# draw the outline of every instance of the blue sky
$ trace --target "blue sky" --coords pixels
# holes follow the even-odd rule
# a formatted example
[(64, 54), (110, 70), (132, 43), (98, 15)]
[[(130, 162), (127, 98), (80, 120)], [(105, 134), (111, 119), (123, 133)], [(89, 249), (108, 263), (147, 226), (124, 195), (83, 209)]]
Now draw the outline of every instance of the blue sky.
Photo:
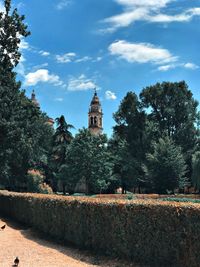
[(138, 94), (143, 88), (157, 82), (186, 80), (196, 99), (200, 101), (200, 93), (199, 89), (200, 79), (200, 0), (90, 0), (33, 0), (27, 1), (13, 0), (13, 4), (18, 7), (19, 12), (26, 15), (26, 22), (32, 35), (21, 42), (22, 59), (16, 70), (28, 97), (34, 88), (42, 109), (51, 117), (55, 118), (63, 114), (68, 122), (72, 124), (78, 129), (87, 126), (87, 115), (89, 106), (93, 93), (93, 88), (97, 87), (104, 114), (104, 132), (110, 136), (114, 123), (112, 115), (117, 109), (121, 101), (128, 91), (132, 90)]

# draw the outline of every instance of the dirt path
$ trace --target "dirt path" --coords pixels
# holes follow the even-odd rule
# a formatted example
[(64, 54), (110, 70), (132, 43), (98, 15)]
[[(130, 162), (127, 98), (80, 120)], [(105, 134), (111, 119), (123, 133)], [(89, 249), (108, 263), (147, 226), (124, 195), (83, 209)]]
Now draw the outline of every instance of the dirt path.
[(109, 261), (105, 259), (93, 256), (88, 253), (80, 251), (76, 249), (70, 248), (63, 246), (57, 244), (43, 239), (30, 229), (27, 229), (10, 221), (0, 220), (0, 227), (5, 223), (7, 224), (5, 229), (0, 231), (0, 267), (12, 267), (15, 257), (18, 256), (20, 260), (19, 267), (75, 267), (86, 266), (90, 267), (94, 266), (103, 267), (115, 267), (134, 266), (131, 264), (124, 263), (117, 261)]

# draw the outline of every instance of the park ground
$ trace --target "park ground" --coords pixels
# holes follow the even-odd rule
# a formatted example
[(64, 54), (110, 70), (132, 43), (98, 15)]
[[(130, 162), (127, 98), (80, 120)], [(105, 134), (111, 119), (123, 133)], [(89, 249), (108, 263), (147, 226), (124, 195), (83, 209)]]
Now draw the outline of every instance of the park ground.
[(12, 221), (5, 219), (0, 219), (0, 227), (6, 223), (6, 228), (0, 231), (0, 267), (12, 267), (15, 257), (18, 256), (20, 260), (19, 267), (75, 267), (86, 266), (90, 267), (94, 266), (103, 267), (123, 267), (127, 266), (134, 267), (139, 267), (130, 263), (123, 262), (116, 260), (110, 260), (106, 257), (94, 256), (90, 252), (86, 251), (81, 251), (77, 249), (70, 247), (63, 246), (43, 238), (30, 228), (25, 227)]

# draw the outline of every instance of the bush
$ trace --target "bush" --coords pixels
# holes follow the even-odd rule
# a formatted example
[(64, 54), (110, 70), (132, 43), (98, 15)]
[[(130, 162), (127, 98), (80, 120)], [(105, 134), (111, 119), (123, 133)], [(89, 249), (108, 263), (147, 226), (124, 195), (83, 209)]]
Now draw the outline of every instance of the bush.
[(200, 205), (192, 203), (182, 203), (154, 200), (113, 200), (83, 197), (67, 197), (51, 195), (25, 194), (6, 192), (0, 191), (0, 213), (27, 224), (58, 240), (72, 243), (81, 248), (87, 248), (97, 252), (129, 259), (134, 262), (150, 266), (165, 266), (198, 267), (200, 262)]
[(36, 172), (29, 172), (29, 174), (27, 176), (27, 191), (30, 192), (37, 193), (48, 194), (52, 194), (53, 192), (51, 187), (45, 183), (44, 182), (44, 178), (40, 173)]
[(181, 198), (175, 197), (173, 198), (169, 197), (171, 198), (162, 198), (160, 199), (164, 201), (168, 201), (183, 202), (189, 202), (196, 203), (200, 203), (200, 199), (196, 199), (186, 198)]

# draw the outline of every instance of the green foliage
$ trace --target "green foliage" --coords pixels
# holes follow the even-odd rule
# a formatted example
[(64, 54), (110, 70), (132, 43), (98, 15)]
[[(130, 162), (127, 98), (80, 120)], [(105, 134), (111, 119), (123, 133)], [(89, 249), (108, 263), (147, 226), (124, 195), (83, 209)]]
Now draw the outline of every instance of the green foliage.
[(198, 242), (200, 235), (200, 219), (199, 204), (171, 202), (152, 200), (118, 200), (100, 199), (81, 197), (66, 197), (46, 195), (8, 193), (0, 192), (0, 213), (9, 217), (31, 226), (48, 236), (60, 241), (73, 244), (80, 248), (85, 248), (95, 252), (120, 258), (126, 258), (136, 265), (159, 267), (161, 266), (186, 267), (198, 267), (200, 260), (200, 242)]
[(193, 155), (192, 160), (192, 181), (193, 185), (196, 189), (200, 190), (200, 152), (198, 151)]
[[(65, 191), (66, 181), (65, 183), (66, 177), (66, 152), (69, 145), (73, 139), (72, 133), (68, 130), (74, 128), (72, 125), (67, 123), (63, 114), (60, 118), (56, 118), (56, 122), (57, 126), (55, 133), (53, 137), (53, 146), (51, 156), (49, 163), (51, 169), (54, 174), (53, 177), (54, 191), (57, 191), (57, 182), (58, 180), (62, 182), (63, 188), (63, 192), (65, 195)], [(70, 181), (68, 185), (71, 189), (70, 183)]]
[(27, 24), (26, 26), (23, 22), (26, 16), (20, 16), (17, 11), (17, 9), (14, 9), (11, 13), (11, 0), (5, 0), (4, 3), (5, 8), (5, 12), (0, 12), (0, 28), (4, 30), (0, 30), (0, 72), (2, 76), (2, 79), (6, 72), (10, 72), (19, 62), (21, 54), (18, 48), (21, 41), (20, 38), (28, 36), (30, 33), (27, 29)]
[(139, 175), (137, 169), (139, 167), (137, 161), (132, 157), (127, 141), (119, 138), (118, 139), (116, 135), (111, 141), (110, 139), (109, 146), (110, 150), (113, 155), (114, 163), (113, 171), (116, 176), (118, 179), (118, 184), (117, 182), (118, 187), (121, 186), (122, 188), (123, 193), (126, 193), (126, 190), (135, 187), (137, 187), (139, 183)]
[(24, 190), (26, 187), (26, 176), (28, 169), (35, 167), (41, 168), (47, 160), (53, 131), (47, 124), (48, 117), (40, 111), (25, 95), (25, 91), (20, 91), (21, 82), (16, 82), (16, 74), (12, 71), (19, 61), (20, 57), (19, 46), (21, 37), (29, 35), (27, 27), (23, 22), (25, 16), (19, 16), (16, 9), (11, 14), (11, 1), (7, 0), (5, 2), (5, 8), (6, 12), (0, 12), (0, 24), (1, 28), (0, 35), (0, 116), (0, 159), (1, 163), (0, 168), (0, 184), (3, 184), (7, 189), (16, 190)]
[(173, 190), (177, 188), (185, 186), (186, 181), (185, 177), (186, 167), (185, 161), (181, 152), (180, 147), (177, 147), (174, 143), (168, 136), (164, 138), (160, 138), (157, 143), (154, 143), (153, 146), (154, 152), (147, 154), (147, 164), (145, 169), (147, 180), (147, 186), (149, 182), (154, 191), (159, 194), (163, 194), (167, 193), (167, 190)]
[(148, 109), (148, 120), (155, 122), (159, 126), (160, 137), (166, 135), (173, 139), (176, 145), (180, 146), (187, 164), (188, 164), (188, 172), (187, 174), (188, 178), (191, 178), (191, 161), (193, 152), (198, 141), (199, 132), (196, 127), (199, 122), (199, 114), (197, 111), (198, 102), (194, 99), (192, 93), (188, 88), (187, 84), (184, 81), (172, 83), (168, 82), (158, 83), (152, 86), (146, 87), (141, 93), (140, 95), (142, 106)]
[(113, 140), (111, 140), (111, 147), (116, 158), (115, 163), (115, 171), (121, 179), (121, 184), (123, 191), (125, 191), (133, 187), (140, 186), (141, 177), (143, 176), (142, 164), (144, 160), (145, 156), (145, 139), (144, 133), (146, 121), (146, 115), (141, 109), (139, 101), (136, 95), (132, 92), (128, 92), (120, 104), (118, 111), (114, 114), (114, 118), (117, 124), (114, 128), (114, 133)]
[(66, 165), (64, 168), (65, 173), (62, 175), (66, 177), (67, 188), (70, 188), (73, 183), (74, 189), (77, 182), (83, 180), (86, 184), (88, 193), (93, 193), (105, 191), (115, 179), (112, 174), (112, 169), (113, 165), (111, 156), (107, 148), (107, 139), (105, 135), (95, 136), (91, 134), (87, 129), (81, 129), (69, 146), (67, 150), (66, 157)]
[[(118, 111), (113, 115), (116, 122), (114, 129), (114, 135), (110, 143), (112, 152), (115, 156), (115, 164), (114, 171), (118, 174), (123, 190), (131, 189), (133, 187), (144, 187), (149, 191), (155, 190), (155, 171), (159, 174), (159, 170), (150, 172), (150, 169), (147, 170), (147, 165), (150, 164), (150, 158), (146, 160), (146, 154), (153, 155), (155, 148), (154, 143), (159, 143), (160, 139), (166, 139), (166, 136), (172, 140), (174, 148), (182, 154), (180, 161), (180, 166), (183, 166), (184, 159), (187, 167), (182, 168), (187, 172), (183, 175), (187, 177), (187, 185), (191, 181), (192, 165), (192, 156), (194, 152), (199, 144), (199, 132), (197, 127), (199, 124), (199, 114), (197, 110), (198, 103), (194, 98), (185, 81), (172, 83), (168, 82), (158, 83), (152, 86), (147, 87), (143, 89), (140, 95), (140, 101), (135, 93), (129, 91), (120, 104)], [(186, 184), (186, 180), (178, 178), (179, 174), (176, 179), (172, 177), (166, 180), (179, 180), (179, 184), (175, 183), (173, 187), (171, 181), (169, 187), (165, 184), (161, 191), (171, 190), (176, 185), (182, 187)], [(163, 168), (160, 172), (160, 177), (156, 181), (167, 175), (161, 171), (169, 171)], [(174, 154), (174, 151), (169, 152)], [(161, 166), (164, 163), (160, 162)]]
[(159, 200), (165, 201), (180, 202), (189, 202), (196, 203), (200, 203), (200, 199), (185, 198), (181, 198), (173, 197), (175, 198), (169, 197), (167, 198), (160, 198)]
[(52, 189), (45, 183), (44, 182), (44, 177), (38, 174), (33, 174), (29, 173), (27, 176), (27, 191), (30, 192), (36, 193), (49, 194), (53, 193)]

